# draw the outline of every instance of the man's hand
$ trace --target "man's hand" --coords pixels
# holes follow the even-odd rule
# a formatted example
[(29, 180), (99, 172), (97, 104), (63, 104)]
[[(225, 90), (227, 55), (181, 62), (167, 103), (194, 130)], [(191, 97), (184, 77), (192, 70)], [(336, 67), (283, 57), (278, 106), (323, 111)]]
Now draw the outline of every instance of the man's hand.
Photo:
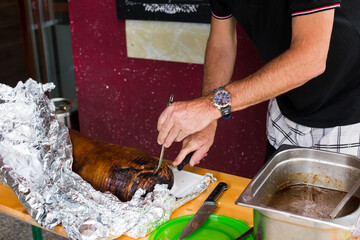
[(209, 123), (221, 117), (221, 113), (218, 109), (211, 105), (210, 100), (210, 96), (206, 96), (191, 101), (175, 102), (171, 105), (166, 108), (159, 117), (158, 122), (157, 128), (159, 132), (157, 140), (160, 145), (164, 143), (167, 148), (171, 146), (174, 141), (178, 142), (183, 140), (186, 137), (207, 127)]
[(176, 166), (180, 164), (185, 158), (188, 153), (195, 151), (195, 152), (190, 160), (190, 167), (200, 163), (200, 160), (207, 156), (207, 153), (214, 141), (215, 134), (217, 125), (217, 121), (213, 121), (204, 129), (189, 136), (184, 139), (182, 148), (175, 160), (174, 159), (173, 165)]

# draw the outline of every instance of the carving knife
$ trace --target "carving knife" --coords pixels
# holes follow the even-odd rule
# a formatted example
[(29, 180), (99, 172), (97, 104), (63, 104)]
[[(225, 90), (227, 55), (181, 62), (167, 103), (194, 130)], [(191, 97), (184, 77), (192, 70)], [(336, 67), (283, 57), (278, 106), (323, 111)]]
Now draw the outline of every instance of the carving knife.
[(223, 182), (220, 182), (215, 188), (204, 202), (202, 206), (188, 223), (183, 230), (180, 236), (179, 240), (181, 240), (185, 238), (191, 234), (200, 227), (213, 212), (216, 208), (215, 201), (219, 198), (223, 191), (227, 190), (227, 184)]
[(235, 239), (233, 240), (238, 240), (242, 239), (246, 237), (253, 232), (253, 227), (251, 227), (251, 228), (241, 235)]
[[(164, 152), (165, 147), (165, 143), (163, 143), (162, 146), (159, 160), (158, 165), (156, 169), (153, 173), (155, 175), (158, 171), (159, 170), (162, 163)], [(173, 103), (174, 95), (175, 94), (171, 94), (170, 99), (169, 97), (169, 101), (167, 105), (167, 106), (171, 105)]]

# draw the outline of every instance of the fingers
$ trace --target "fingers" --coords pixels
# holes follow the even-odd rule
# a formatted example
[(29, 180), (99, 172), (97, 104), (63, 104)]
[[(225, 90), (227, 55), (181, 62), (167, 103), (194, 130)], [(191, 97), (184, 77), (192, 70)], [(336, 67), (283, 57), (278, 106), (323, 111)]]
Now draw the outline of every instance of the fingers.
[(191, 147), (188, 145), (184, 145), (183, 149), (179, 152), (179, 154), (174, 161), (173, 164), (175, 166), (179, 165), (185, 158), (189, 153), (195, 151), (195, 152), (191, 158), (189, 164), (191, 166), (193, 166), (200, 163), (201, 160), (206, 156), (207, 156), (207, 151), (205, 147), (203, 146), (198, 149), (197, 150), (195, 146)]
[(176, 139), (176, 142), (179, 142), (185, 139), (188, 135), (184, 133), (184, 132), (180, 130), (180, 131)]
[(183, 148), (179, 153), (175, 160), (173, 161), (173, 165), (176, 166), (180, 164), (185, 158), (187, 154), (191, 152), (197, 150), (195, 149), (192, 150), (191, 148)]
[(158, 119), (157, 126), (157, 130), (160, 131), (162, 127), (162, 126), (167, 118), (167, 107), (161, 114)]
[[(169, 116), (169, 107), (163, 111), (158, 120), (157, 129), (159, 132), (159, 134), (157, 140), (158, 144), (160, 144), (160, 145), (164, 143), (171, 129), (173, 128), (174, 124), (174, 123), (171, 118), (167, 117)], [(176, 138), (177, 134), (175, 137)]]
[(173, 126), (170, 131), (168, 135), (165, 140), (165, 147), (167, 148), (171, 146), (171, 145), (177, 138), (180, 132), (180, 128), (176, 125), (173, 125)]
[[(206, 128), (187, 137), (183, 141), (183, 146), (181, 150), (176, 158), (173, 163), (173, 165), (177, 166), (185, 159), (186, 155), (191, 152), (196, 151), (195, 152), (190, 160), (190, 167), (200, 163), (200, 160), (204, 158), (212, 145), (214, 140), (217, 125), (217, 121), (212, 121)], [(181, 130), (177, 138), (178, 139), (182, 138), (182, 133)]]
[(195, 152), (190, 160), (189, 164), (190, 166), (194, 166), (200, 163), (200, 162), (207, 154), (207, 153), (204, 147), (201, 147), (200, 149)]
[[(174, 106), (169, 106), (163, 111), (158, 120), (157, 127), (157, 128), (159, 132), (158, 136), (157, 141), (160, 145), (164, 143), (167, 148), (171, 146), (171, 145), (174, 141), (179, 142), (183, 140), (183, 139), (189, 135), (184, 132), (180, 130), (183, 128), (183, 125), (179, 123), (175, 124), (176, 121), (178, 121), (179, 117), (174, 117)], [(177, 103), (172, 104), (176, 106)]]

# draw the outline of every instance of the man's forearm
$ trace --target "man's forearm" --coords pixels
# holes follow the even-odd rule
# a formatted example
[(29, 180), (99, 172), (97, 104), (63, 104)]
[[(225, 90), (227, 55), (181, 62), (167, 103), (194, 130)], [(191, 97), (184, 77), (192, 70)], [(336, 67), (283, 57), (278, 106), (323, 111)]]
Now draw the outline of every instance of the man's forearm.
[(233, 73), (233, 67), (234, 67), (236, 48), (234, 51), (234, 56), (229, 55), (224, 53), (221, 49), (215, 48), (208, 48), (205, 60), (204, 69), (204, 74), (202, 88), (202, 95), (205, 96), (211, 94), (212, 90), (221, 86), (227, 85), (230, 81), (231, 77)]
[(320, 74), (325, 70), (326, 60), (331, 34), (333, 18), (333, 10), (331, 10), (306, 16), (299, 17), (293, 20), (293, 35), (292, 44), (290, 48), (282, 54), (264, 66), (257, 72), (242, 80), (231, 83), (225, 88), (231, 93), (232, 99), (232, 111), (237, 111), (277, 96), (302, 85)]
[[(227, 37), (217, 36), (220, 34), (211, 34), (208, 41), (206, 50), (204, 68), (204, 73), (202, 87), (202, 96), (206, 96), (210, 94), (213, 89), (223, 86), (229, 83), (233, 73), (234, 63), (235, 65), (237, 39), (235, 26), (235, 22), (233, 19), (228, 29), (230, 33)], [(215, 32), (219, 28), (225, 28), (221, 26), (214, 26), (213, 24), (211, 32)]]
[(321, 73), (322, 69), (319, 67), (319, 73), (308, 69), (312, 68), (310, 61), (308, 64), (300, 58), (298, 53), (290, 51), (287, 51), (269, 63), (253, 74), (241, 80), (236, 81), (226, 86), (227, 91), (229, 91), (232, 97), (232, 111), (237, 111), (267, 100), (298, 87), (307, 81)]

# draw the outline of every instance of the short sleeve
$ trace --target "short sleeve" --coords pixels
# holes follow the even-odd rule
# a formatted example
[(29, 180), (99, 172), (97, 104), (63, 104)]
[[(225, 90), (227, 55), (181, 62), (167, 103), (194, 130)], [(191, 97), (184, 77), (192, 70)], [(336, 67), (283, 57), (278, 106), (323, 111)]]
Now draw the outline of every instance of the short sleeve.
[(296, 16), (309, 14), (317, 12), (331, 9), (335, 8), (340, 7), (341, 0), (289, 0), (289, 4), (291, 13), (291, 16)]
[(228, 8), (224, 0), (210, 0), (210, 3), (212, 16), (218, 19), (226, 19), (231, 17), (232, 15), (232, 13)]

